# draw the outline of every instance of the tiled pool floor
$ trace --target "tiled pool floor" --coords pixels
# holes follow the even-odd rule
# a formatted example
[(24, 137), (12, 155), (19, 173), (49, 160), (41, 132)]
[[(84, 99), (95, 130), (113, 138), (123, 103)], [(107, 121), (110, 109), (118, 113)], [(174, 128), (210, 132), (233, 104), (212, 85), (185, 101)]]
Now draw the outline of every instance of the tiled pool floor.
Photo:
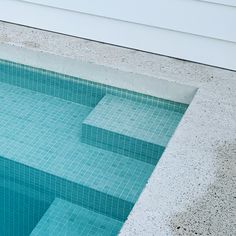
[(90, 112), (92, 108), (33, 91), (21, 88), (0, 82), (0, 125), (1, 129), (0, 142), (0, 156), (22, 163), (26, 165), (89, 187), (94, 189), (128, 201), (134, 203), (137, 199), (148, 179), (154, 167), (153, 165), (133, 159), (88, 145), (80, 142), (81, 123)]
[(61, 236), (73, 236), (84, 235), (105, 236), (116, 235), (119, 231), (122, 225), (122, 222), (105, 216), (86, 209), (77, 205), (68, 202), (64, 200), (58, 199), (56, 198), (34, 229), (30, 236), (37, 236), (41, 235), (48, 236), (52, 235)]

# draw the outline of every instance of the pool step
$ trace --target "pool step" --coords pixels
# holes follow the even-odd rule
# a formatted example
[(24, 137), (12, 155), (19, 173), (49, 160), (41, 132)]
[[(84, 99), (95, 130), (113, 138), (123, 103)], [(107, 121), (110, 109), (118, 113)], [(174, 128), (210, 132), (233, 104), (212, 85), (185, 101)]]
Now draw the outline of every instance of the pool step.
[(169, 140), (177, 126), (183, 114), (177, 112), (151, 105), (138, 102), (107, 94), (91, 112), (82, 124), (82, 141), (88, 144), (95, 146), (114, 152), (144, 161), (152, 164), (156, 164), (163, 152)]
[[(53, 175), (47, 172), (27, 166), (23, 164), (7, 159), (0, 157), (0, 181), (5, 180), (15, 183), (15, 186), (24, 186), (33, 190), (41, 192), (43, 197), (47, 200), (53, 198), (59, 198), (64, 199), (70, 202), (84, 207), (103, 214), (107, 216), (124, 222), (127, 218), (134, 205), (135, 200), (132, 201), (128, 200), (128, 195), (126, 200), (122, 199), (121, 197), (117, 197), (115, 192), (111, 194), (112, 189), (104, 183), (104, 186), (108, 187), (109, 192), (104, 190), (104, 192), (100, 190), (98, 186), (89, 187), (88, 185), (75, 182), (69, 180), (58, 176)], [(124, 191), (128, 191), (131, 193), (134, 189), (128, 189), (126, 190), (126, 186), (123, 186)], [(92, 177), (88, 179), (93, 182), (96, 176)], [(118, 187), (116, 184), (114, 187)]]
[(51, 236), (49, 235), (63, 236), (67, 235), (69, 236), (92, 235), (94, 236), (99, 235), (108, 236), (117, 235), (122, 226), (123, 222), (116, 220), (87, 209), (58, 198), (56, 198), (33, 230), (30, 236)]
[(80, 142), (82, 127), (82, 123), (92, 110), (92, 108), (29, 90), (2, 83), (0, 83), (0, 156), (0, 177), (11, 181), (15, 183), (30, 187), (37, 191), (47, 193), (54, 198), (57, 197), (93, 210), (122, 221), (126, 219), (129, 213), (140, 194), (153, 170), (154, 166), (134, 159)]

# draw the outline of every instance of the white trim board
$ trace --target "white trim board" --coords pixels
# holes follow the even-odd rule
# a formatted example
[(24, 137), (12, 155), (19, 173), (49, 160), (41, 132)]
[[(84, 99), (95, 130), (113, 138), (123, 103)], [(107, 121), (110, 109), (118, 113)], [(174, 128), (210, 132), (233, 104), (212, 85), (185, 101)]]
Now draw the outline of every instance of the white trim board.
[[(2, 0), (2, 4), (0, 10), (0, 20), (16, 23), (33, 27), (94, 40), (141, 50), (193, 61), (220, 67), (236, 70), (236, 61), (235, 57), (236, 53), (236, 37), (235, 32), (229, 24), (231, 18), (228, 18), (226, 13), (236, 11), (236, 8), (223, 6), (222, 11), (223, 15), (221, 18), (227, 18), (226, 25), (222, 23), (218, 22), (218, 28), (227, 32), (231, 32), (228, 34), (215, 31), (215, 34), (205, 35), (203, 30), (201, 33), (205, 36), (196, 35), (200, 32), (184, 32), (178, 31), (178, 27), (184, 26), (185, 17), (179, 22), (179, 26), (172, 29), (159, 26), (148, 25), (148, 21), (141, 24), (136, 22), (132, 22), (110, 18), (106, 16), (101, 16), (80, 12), (56, 8), (55, 7), (40, 5), (33, 3), (28, 3), (24, 1), (10, 0)], [(214, 7), (214, 4), (207, 3), (200, 1), (193, 1), (189, 0), (189, 2), (198, 2), (206, 5), (210, 5)], [(205, 31), (210, 28), (209, 24)], [(199, 20), (202, 16), (198, 14)], [(168, 23), (164, 18), (163, 22)], [(216, 4), (218, 8), (221, 5)], [(169, 23), (173, 22), (173, 18)], [(217, 37), (221, 39), (213, 38)]]

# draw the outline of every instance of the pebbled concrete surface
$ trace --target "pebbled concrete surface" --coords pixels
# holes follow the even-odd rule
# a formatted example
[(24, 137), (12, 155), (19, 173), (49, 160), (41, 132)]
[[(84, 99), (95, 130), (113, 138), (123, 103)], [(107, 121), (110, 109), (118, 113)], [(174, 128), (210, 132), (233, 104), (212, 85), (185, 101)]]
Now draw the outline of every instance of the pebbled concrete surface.
[(164, 78), (170, 81), (195, 86), (199, 88), (194, 98), (152, 175), (147, 185), (122, 229), (120, 235), (164, 235), (236, 235), (236, 72), (221, 69), (157, 55), (113, 46), (73, 37), (38, 30), (1, 22), (0, 27), (0, 42), (34, 50), (80, 60), (113, 68), (124, 71), (137, 73), (158, 78)]
[[(235, 95), (228, 94), (224, 97), (220, 97), (216, 90), (214, 95), (209, 93), (204, 88), (199, 90), (180, 124), (152, 175), (146, 188), (143, 192), (122, 230), (122, 235), (232, 235), (236, 234), (235, 216), (236, 208), (236, 121), (236, 107), (234, 103)], [(236, 81), (232, 81), (231, 86), (236, 92)], [(222, 81), (222, 87), (224, 87), (224, 81)]]

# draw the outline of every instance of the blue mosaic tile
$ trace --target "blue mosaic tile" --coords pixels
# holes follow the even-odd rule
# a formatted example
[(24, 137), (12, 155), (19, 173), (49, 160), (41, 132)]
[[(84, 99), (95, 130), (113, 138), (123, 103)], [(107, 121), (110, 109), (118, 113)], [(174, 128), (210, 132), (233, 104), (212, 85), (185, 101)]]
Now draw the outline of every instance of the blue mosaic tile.
[[(121, 199), (128, 202), (129, 207), (134, 204), (146, 183), (154, 167), (109, 151), (103, 150), (80, 142), (81, 130), (82, 132), (81, 124), (85, 117), (91, 112), (92, 108), (79, 104), (53, 97), (44, 94), (3, 83), (0, 83), (0, 101), (2, 105), (0, 108), (0, 125), (1, 129), (0, 142), (0, 156), (25, 165), (78, 184), (77, 191), (81, 192), (88, 188), (88, 193), (93, 196), (94, 191), (101, 192), (108, 196)], [(114, 217), (119, 217), (123, 219), (127, 218), (127, 211), (123, 216), (123, 209), (119, 215), (117, 209), (120, 201), (114, 200), (114, 209), (107, 213)], [(25, 173), (18, 174), (23, 178)], [(96, 206), (89, 206), (96, 209)], [(48, 187), (49, 183), (44, 185)]]
[(173, 111), (177, 111), (183, 113), (185, 112), (188, 106), (187, 104), (179, 103), (131, 91), (89, 81), (84, 80), (80, 78), (70, 76), (42, 69), (33, 68), (28, 66), (16, 63), (3, 60), (0, 60), (0, 82), (6, 82), (6, 83), (29, 89), (56, 97), (75, 102), (88, 106), (94, 106), (102, 99), (104, 95), (109, 94), (125, 98), (145, 104), (149, 104), (153, 105)]
[(61, 199), (55, 199), (54, 201), (30, 235), (31, 236), (51, 236), (49, 235), (64, 236), (66, 235), (71, 236), (76, 236), (80, 235), (87, 236), (114, 236), (118, 234), (121, 227), (123, 223), (119, 221), (105, 216), (89, 210)]
[[(105, 219), (112, 222), (124, 222), (145, 186), (156, 164), (188, 105), (162, 99), (77, 78), (8, 61), (0, 60), (0, 188), (4, 189), (1, 200), (12, 199), (28, 207), (38, 202), (41, 208), (24, 213), (21, 218), (29, 221), (25, 225), (25, 230), (21, 232), (20, 236), (28, 235), (29, 230), (36, 224), (46, 209), (45, 207), (56, 198), (64, 199), (61, 209), (57, 211), (59, 219), (66, 212), (68, 203), (68, 209), (78, 209), (78, 215), (97, 215), (99, 220)], [(1, 229), (12, 227), (16, 233), (20, 222), (19, 218), (14, 224), (9, 216)], [(10, 209), (14, 202), (10, 203), (3, 206), (3, 212), (11, 214), (18, 214), (21, 210)], [(83, 232), (92, 232), (96, 224), (91, 225), (83, 221)], [(107, 228), (103, 233), (111, 232), (111, 228)], [(27, 200), (37, 198), (27, 205)], [(5, 189), (9, 189), (10, 195), (5, 194)], [(38, 213), (34, 219), (34, 211)]]
[(83, 122), (82, 127), (82, 141), (92, 145), (135, 158), (152, 164), (156, 164), (163, 152), (170, 138), (173, 134), (178, 124), (182, 117), (181, 113), (154, 106), (149, 104), (144, 104), (130, 100), (111, 95), (106, 95), (98, 104)]
[[(134, 204), (134, 203), (122, 199), (97, 190), (89, 187), (85, 185), (79, 184), (34, 168), (24, 165), (24, 164), (0, 157), (0, 178), (5, 181), (10, 182), (14, 184), (12, 190), (19, 186), (23, 186), (23, 189), (27, 188), (33, 191), (39, 192), (41, 197), (47, 202), (57, 197), (87, 208), (96, 212), (101, 213), (107, 216), (121, 221), (125, 221)], [(129, 190), (124, 187), (124, 189)]]
[(30, 190), (30, 194), (26, 194), (27, 192), (26, 188), (23, 188), (23, 191), (19, 192), (18, 185), (14, 182), (7, 182), (6, 180), (0, 179), (0, 236), (20, 236), (29, 235), (40, 219), (46, 211), (50, 205), (51, 201), (46, 200), (39, 195), (36, 199)]

